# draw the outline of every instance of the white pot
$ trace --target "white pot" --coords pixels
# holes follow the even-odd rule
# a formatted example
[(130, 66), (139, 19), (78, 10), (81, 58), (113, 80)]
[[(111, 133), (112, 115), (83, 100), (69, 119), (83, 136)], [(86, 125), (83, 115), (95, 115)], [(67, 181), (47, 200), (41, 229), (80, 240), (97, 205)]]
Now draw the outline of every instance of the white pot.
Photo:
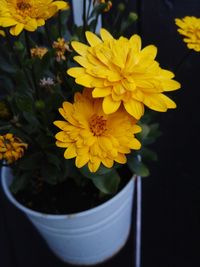
[(2, 169), (2, 186), (7, 198), (29, 218), (46, 241), (51, 250), (63, 261), (68, 263), (80, 265), (90, 265), (102, 262), (108, 259), (118, 252), (125, 244), (129, 235), (131, 225), (133, 197), (135, 180), (133, 177), (124, 188), (116, 195), (111, 199), (104, 203), (96, 207), (80, 213), (61, 215), (54, 215), (37, 212), (25, 207), (15, 200), (9, 189), (9, 186), (13, 178), (10, 168), (4, 167)]

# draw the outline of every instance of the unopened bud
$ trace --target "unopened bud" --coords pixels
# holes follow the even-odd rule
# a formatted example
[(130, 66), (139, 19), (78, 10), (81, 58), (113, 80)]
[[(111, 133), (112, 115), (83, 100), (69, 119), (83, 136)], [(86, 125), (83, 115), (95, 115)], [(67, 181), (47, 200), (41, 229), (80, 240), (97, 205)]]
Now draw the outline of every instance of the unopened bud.
[(118, 7), (117, 7), (120, 12), (122, 12), (126, 9), (125, 8), (124, 2), (123, 4), (122, 2), (118, 4)]
[(128, 16), (128, 20), (131, 22), (133, 22), (137, 20), (138, 19), (138, 15), (134, 12), (130, 12)]

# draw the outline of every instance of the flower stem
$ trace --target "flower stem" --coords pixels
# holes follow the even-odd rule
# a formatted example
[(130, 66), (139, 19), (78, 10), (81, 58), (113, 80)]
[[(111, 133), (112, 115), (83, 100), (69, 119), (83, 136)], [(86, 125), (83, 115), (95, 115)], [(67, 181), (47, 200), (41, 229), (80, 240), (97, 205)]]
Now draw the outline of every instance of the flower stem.
[(5, 30), (6, 40), (11, 52), (13, 53), (15, 60), (17, 64), (20, 68), (21, 69), (23, 70), (25, 77), (30, 87), (33, 89), (33, 85), (31, 80), (28, 74), (28, 73), (22, 64), (19, 57), (16, 52), (13, 46), (9, 33), (8, 34), (7, 30)]
[[(31, 50), (30, 41), (27, 31), (25, 31), (25, 40), (27, 53), (29, 58), (31, 59)], [(35, 94), (36, 92), (36, 96), (38, 99), (38, 94), (39, 96), (37, 89), (36, 75), (35, 74), (34, 66), (32, 65), (31, 69), (32, 79), (34, 84)]]

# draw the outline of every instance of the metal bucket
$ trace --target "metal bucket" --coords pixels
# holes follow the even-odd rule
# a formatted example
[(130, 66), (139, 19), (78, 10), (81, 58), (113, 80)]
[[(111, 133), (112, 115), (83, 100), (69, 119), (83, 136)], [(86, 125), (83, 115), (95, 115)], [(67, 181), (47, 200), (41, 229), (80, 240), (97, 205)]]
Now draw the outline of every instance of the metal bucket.
[(78, 213), (63, 215), (54, 215), (37, 212), (25, 207), (15, 200), (15, 199), (9, 190), (9, 186), (13, 178), (10, 168), (4, 167), (2, 169), (2, 186), (7, 198), (29, 218), (46, 241), (51, 250), (63, 261), (69, 263), (79, 265), (91, 265), (103, 262), (111, 257), (119, 251), (125, 244), (129, 235), (131, 226), (132, 208), (135, 179), (133, 177), (124, 188), (110, 200), (92, 209)]

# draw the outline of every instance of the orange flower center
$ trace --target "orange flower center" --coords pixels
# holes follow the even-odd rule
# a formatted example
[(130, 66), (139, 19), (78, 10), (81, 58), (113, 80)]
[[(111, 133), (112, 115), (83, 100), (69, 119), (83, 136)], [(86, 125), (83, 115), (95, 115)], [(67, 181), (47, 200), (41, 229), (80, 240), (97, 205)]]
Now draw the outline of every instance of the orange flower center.
[(90, 118), (90, 129), (95, 136), (101, 136), (106, 130), (106, 120), (103, 116), (99, 116), (95, 114)]
[(25, 16), (29, 15), (32, 7), (29, 3), (27, 3), (24, 1), (19, 1), (16, 6), (17, 6), (17, 13), (23, 16)]
[(21, 9), (19, 10), (24, 11), (31, 8), (31, 5), (28, 3), (26, 3), (22, 1), (18, 3), (17, 4), (18, 9)]

